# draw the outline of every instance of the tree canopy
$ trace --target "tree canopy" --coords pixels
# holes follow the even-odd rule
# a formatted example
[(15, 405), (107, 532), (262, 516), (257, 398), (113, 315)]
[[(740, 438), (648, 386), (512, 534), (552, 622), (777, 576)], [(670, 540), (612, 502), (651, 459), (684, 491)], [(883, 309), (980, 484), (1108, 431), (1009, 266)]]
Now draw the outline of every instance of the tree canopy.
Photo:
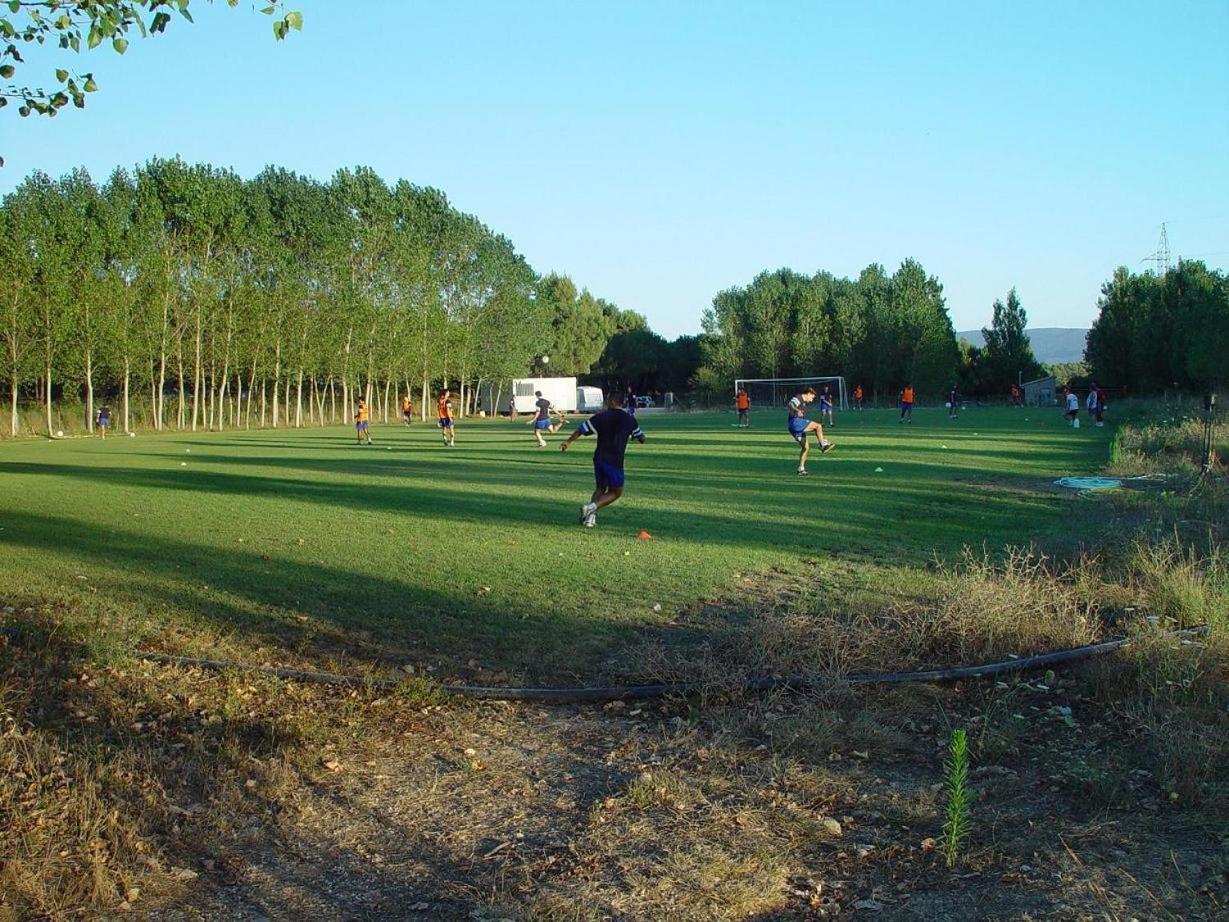
[(438, 385), (455, 389), (463, 413), (484, 382), (524, 375), (539, 355), (552, 354), (552, 373), (584, 373), (597, 361), (617, 331), (645, 330), (644, 318), (580, 290), (563, 275), (539, 279), (508, 239), (451, 206), (443, 192), (402, 181), (390, 186), (369, 168), (342, 169), (324, 184), (272, 165), (246, 181), (229, 170), (175, 159), (154, 159), (134, 171), (116, 170), (100, 185), (81, 169), (56, 180), (38, 172), (28, 176), (0, 205), (0, 373), (9, 391), (9, 431), (19, 431), (18, 401), (35, 396), (43, 406), (46, 429), (53, 429), (53, 401), (81, 397), (89, 421), (97, 398), (120, 398), (124, 429), (130, 425), (130, 405), (139, 403), (142, 422), (154, 427), (217, 428), (245, 425), (297, 425), (342, 420), (358, 395), (386, 414), (394, 395), (413, 391), (423, 403)]

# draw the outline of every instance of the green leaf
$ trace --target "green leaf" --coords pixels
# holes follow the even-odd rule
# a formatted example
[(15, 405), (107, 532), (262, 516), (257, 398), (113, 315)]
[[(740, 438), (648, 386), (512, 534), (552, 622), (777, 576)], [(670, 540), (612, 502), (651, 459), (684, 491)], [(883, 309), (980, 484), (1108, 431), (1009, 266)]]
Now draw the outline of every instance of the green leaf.
[(91, 26), (87, 42), (88, 48), (92, 49), (98, 46), (101, 42), (103, 37), (101, 31), (95, 26)]
[[(272, 5), (262, 8), (261, 12), (266, 15), (272, 15), (276, 11), (276, 7)], [(234, 2), (231, 4), (234, 5)]]
[(129, 44), (127, 40), (121, 37), (118, 37), (113, 40), (113, 47), (116, 52), (120, 54), (124, 54)]
[(11, 12), (16, 13), (20, 12), (21, 5), (20, 0), (9, 0), (8, 6)]
[(83, 86), (83, 90), (88, 93), (97, 91), (98, 86), (92, 76), (93, 75), (89, 75), (86, 80)]
[(288, 26), (296, 30), (300, 30), (301, 31), (303, 23), (303, 16), (301, 12), (297, 11), (292, 11), (286, 15), (285, 20)]
[(15, 68), (11, 65), (0, 66), (0, 78), (8, 79), (14, 76)]
[(62, 83), (67, 81), (69, 74), (68, 70), (62, 69), (58, 69), (55, 71), (57, 80)]

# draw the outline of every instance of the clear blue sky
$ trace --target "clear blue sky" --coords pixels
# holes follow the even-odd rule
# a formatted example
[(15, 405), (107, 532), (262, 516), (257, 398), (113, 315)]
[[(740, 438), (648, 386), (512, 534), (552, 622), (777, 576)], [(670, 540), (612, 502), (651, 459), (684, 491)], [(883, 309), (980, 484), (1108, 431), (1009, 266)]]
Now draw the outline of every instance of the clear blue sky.
[(1166, 219), (1173, 253), (1229, 267), (1229, 1), (1148, 3), (739, 2), (413, 2), (409, 0), (289, 0), (305, 17), (304, 31), (279, 44), (247, 0), (236, 9), (194, 0), (195, 26), (177, 20), (163, 37), (133, 43), (124, 57), (99, 49), (80, 62), (101, 84), (85, 112), (67, 111), (55, 120), (18, 119), (13, 106), (0, 113), (0, 191), (8, 191), (36, 167), (55, 175), (82, 164), (102, 180), (113, 167), (176, 154), (253, 174), (270, 161), (324, 179), (340, 166), (368, 164), (384, 176), (442, 188), (456, 205), (508, 235), (538, 271), (563, 271), (596, 294), (642, 312), (666, 336), (695, 330), (714, 293), (776, 266), (853, 275), (873, 260), (892, 268), (911, 255), (940, 277), (958, 330), (988, 324), (991, 301), (1017, 286), (1033, 326), (1082, 326), (1092, 322), (1100, 283), (1121, 263), (1142, 270)]

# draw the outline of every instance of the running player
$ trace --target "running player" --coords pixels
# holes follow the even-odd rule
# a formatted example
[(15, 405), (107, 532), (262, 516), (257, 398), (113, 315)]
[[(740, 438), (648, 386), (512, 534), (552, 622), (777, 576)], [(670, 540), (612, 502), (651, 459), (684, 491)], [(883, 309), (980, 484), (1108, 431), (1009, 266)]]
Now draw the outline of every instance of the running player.
[(543, 437), (543, 431), (554, 431), (552, 424), (551, 415), (552, 403), (544, 397), (541, 391), (535, 391), (535, 397), (537, 398), (535, 402), (536, 412), (530, 423), (532, 425), (535, 438), (539, 447), (546, 447), (546, 443)]
[(412, 403), (410, 395), (407, 393), (402, 399), (401, 403), (402, 407), (402, 412), (404, 424), (407, 427), (411, 425), (412, 415)]
[(856, 385), (853, 393), (855, 408), (860, 411), (863, 409), (863, 392), (862, 385)]
[(437, 409), (438, 425), (441, 430), (443, 442), (446, 446), (453, 446), (455, 442), (455, 428), (452, 413), (452, 406), (449, 389), (443, 389), (437, 401)]
[(901, 410), (899, 422), (903, 423), (907, 420), (911, 425), (914, 400), (914, 390), (911, 384), (906, 384), (901, 393), (900, 400), (900, 406)]
[(787, 428), (791, 436), (800, 446), (798, 476), (809, 476), (805, 466), (809, 454), (808, 433), (814, 432), (822, 455), (835, 447), (833, 442), (826, 440), (820, 423), (809, 420), (806, 415), (806, 407), (816, 398), (814, 387), (807, 386), (788, 402)]
[(596, 511), (616, 501), (622, 494), (625, 480), (624, 458), (628, 440), (633, 437), (642, 445), (645, 441), (645, 436), (633, 416), (624, 410), (622, 396), (613, 392), (607, 402), (607, 409), (596, 414), (580, 424), (561, 445), (561, 450), (566, 452), (571, 444), (583, 436), (597, 434), (597, 443), (593, 457), (595, 488), (590, 500), (580, 508), (580, 523), (592, 529), (596, 524)]
[(356, 431), (356, 444), (362, 444), (365, 437), (367, 445), (371, 445), (372, 441), (369, 432), (369, 413), (367, 405), (363, 399), (357, 400), (357, 409), (354, 416)]
[(749, 395), (744, 388), (739, 388), (736, 394), (736, 405), (738, 416), (738, 427), (746, 428), (750, 426), (749, 418), (750, 402)]

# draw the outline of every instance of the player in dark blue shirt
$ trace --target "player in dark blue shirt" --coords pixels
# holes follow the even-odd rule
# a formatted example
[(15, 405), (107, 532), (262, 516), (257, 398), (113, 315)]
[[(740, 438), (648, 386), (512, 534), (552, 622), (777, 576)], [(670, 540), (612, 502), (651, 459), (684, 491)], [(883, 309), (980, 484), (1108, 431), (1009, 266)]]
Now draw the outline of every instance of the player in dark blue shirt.
[(614, 502), (622, 495), (624, 483), (624, 457), (628, 441), (633, 438), (643, 445), (645, 438), (634, 417), (623, 409), (623, 397), (612, 393), (607, 402), (607, 409), (582, 422), (560, 447), (565, 452), (571, 444), (583, 436), (593, 434), (597, 435), (597, 444), (593, 457), (595, 488), (590, 501), (580, 508), (580, 523), (591, 528), (595, 526), (597, 510)]

